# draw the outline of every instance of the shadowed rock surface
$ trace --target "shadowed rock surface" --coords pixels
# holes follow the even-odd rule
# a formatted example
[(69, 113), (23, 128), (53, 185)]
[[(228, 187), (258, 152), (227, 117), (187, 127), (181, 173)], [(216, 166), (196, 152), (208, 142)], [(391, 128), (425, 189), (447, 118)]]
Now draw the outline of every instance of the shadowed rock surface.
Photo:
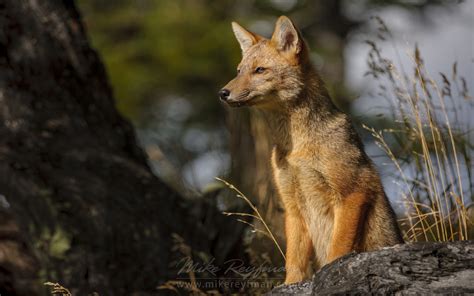
[(312, 280), (292, 285), (276, 287), (269, 295), (326, 295), (365, 294), (390, 295), (396, 294), (411, 295), (445, 294), (456, 295), (474, 293), (474, 241), (463, 241), (450, 243), (417, 243), (401, 245), (373, 252), (357, 254), (350, 254), (323, 268), (314, 276)]

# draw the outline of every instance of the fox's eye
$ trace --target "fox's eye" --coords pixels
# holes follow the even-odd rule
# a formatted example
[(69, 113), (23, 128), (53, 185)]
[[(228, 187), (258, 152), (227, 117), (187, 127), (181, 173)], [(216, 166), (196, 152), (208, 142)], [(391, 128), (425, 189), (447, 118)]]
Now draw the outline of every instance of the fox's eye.
[(265, 68), (263, 67), (258, 67), (255, 69), (255, 73), (263, 73), (265, 70)]
[(240, 69), (237, 69), (237, 74), (240, 74)]

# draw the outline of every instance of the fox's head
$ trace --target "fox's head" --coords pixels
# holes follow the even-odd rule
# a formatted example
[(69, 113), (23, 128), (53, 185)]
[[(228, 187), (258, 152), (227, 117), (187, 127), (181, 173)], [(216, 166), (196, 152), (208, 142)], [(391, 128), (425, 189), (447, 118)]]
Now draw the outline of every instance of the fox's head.
[(245, 29), (235, 22), (231, 23), (233, 30), (242, 50), (242, 59), (237, 69), (237, 76), (219, 91), (219, 98), (232, 106), (270, 106), (290, 100), (296, 97), (301, 91), (305, 66), (308, 65), (308, 50), (302, 37), (290, 19), (285, 16), (281, 16), (276, 23), (275, 29), (271, 39), (264, 38)]

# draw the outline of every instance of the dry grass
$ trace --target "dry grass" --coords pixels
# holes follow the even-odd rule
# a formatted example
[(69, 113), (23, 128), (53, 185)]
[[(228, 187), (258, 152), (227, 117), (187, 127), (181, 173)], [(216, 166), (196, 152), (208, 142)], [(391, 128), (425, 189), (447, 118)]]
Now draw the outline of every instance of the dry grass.
[[(467, 240), (472, 223), (468, 214), (468, 207), (472, 204), (473, 194), (472, 161), (473, 154), (472, 129), (470, 120), (473, 103), (468, 91), (466, 80), (458, 75), (457, 64), (453, 64), (451, 76), (439, 72), (441, 84), (433, 78), (426, 68), (418, 47), (410, 55), (413, 66), (413, 74), (409, 76), (401, 66), (399, 70), (392, 61), (382, 56), (380, 49), (375, 41), (366, 41), (370, 48), (368, 63), (370, 70), (367, 74), (371, 75), (380, 83), (378, 97), (384, 97), (390, 106), (389, 119), (395, 123), (393, 128), (378, 130), (365, 126), (375, 138), (376, 142), (390, 159), (397, 171), (396, 175), (407, 216), (400, 221), (405, 232), (405, 238), (410, 241), (442, 241)], [(379, 24), (379, 42), (393, 40), (393, 36), (381, 19), (376, 17), (375, 21)]]
[[(237, 196), (249, 205), (254, 213), (226, 212), (222, 213), (228, 216), (238, 216), (237, 221), (246, 224), (251, 228), (253, 232), (262, 234), (271, 240), (282, 256), (285, 259), (283, 250), (257, 208), (240, 190), (230, 183), (220, 178), (215, 178), (231, 190), (236, 192)], [(170, 280), (156, 288), (162, 290), (169, 290), (174, 291), (177, 295), (184, 291), (190, 295), (222, 295), (217, 289), (209, 290), (203, 290), (206, 286), (206, 282), (200, 282), (192, 268), (188, 273), (188, 280)], [(183, 238), (176, 234), (173, 234), (174, 246), (173, 251), (181, 253), (184, 257), (192, 261), (192, 249), (185, 242)], [(247, 293), (258, 295), (268, 292), (268, 288), (258, 286), (254, 287), (250, 284), (246, 289)], [(248, 250), (250, 256), (255, 266), (259, 265), (257, 262), (261, 259), (257, 254), (253, 254), (252, 250)], [(266, 272), (261, 272), (259, 280), (264, 281), (272, 282), (273, 279), (269, 278), (270, 275)], [(271, 262), (270, 258), (264, 254), (259, 254), (269, 265)], [(264, 230), (259, 229), (252, 221), (260, 221)], [(222, 278), (223, 281), (230, 280), (228, 281), (239, 280), (235, 278), (229, 279)], [(249, 222), (244, 219), (249, 217), (253, 219)], [(245, 281), (247, 280), (244, 275), (240, 280)], [(203, 257), (204, 262), (207, 261)]]
[(250, 217), (262, 223), (265, 231), (260, 230), (258, 227), (251, 223), (239, 218), (237, 220), (242, 223), (249, 225), (252, 229), (253, 232), (257, 232), (262, 234), (272, 240), (275, 245), (278, 249), (282, 257), (286, 261), (285, 255), (280, 245), (273, 234), (268, 225), (263, 218), (260, 213), (257, 207), (251, 202), (249, 198), (244, 195), (240, 190), (230, 183), (220, 178), (216, 177), (216, 181), (217, 180), (225, 184), (227, 187), (235, 192), (237, 197), (243, 200), (249, 205), (253, 212), (252, 214), (246, 213), (224, 212), (225, 215), (231, 216)]
[[(200, 286), (197, 281), (195, 271), (191, 268), (188, 273), (189, 280), (170, 280), (161, 285), (156, 288), (159, 290), (169, 290), (173, 291), (178, 295), (180, 295), (180, 290), (184, 290), (190, 295), (199, 296), (211, 294), (214, 295), (221, 295), (216, 291), (204, 291), (200, 289)], [(181, 253), (185, 257), (192, 261), (192, 249), (185, 241), (182, 237), (175, 233), (172, 234), (174, 244), (172, 251)]]
[(71, 292), (69, 290), (58, 283), (47, 282), (43, 285), (51, 287), (51, 293), (52, 295), (67, 296), (72, 296)]

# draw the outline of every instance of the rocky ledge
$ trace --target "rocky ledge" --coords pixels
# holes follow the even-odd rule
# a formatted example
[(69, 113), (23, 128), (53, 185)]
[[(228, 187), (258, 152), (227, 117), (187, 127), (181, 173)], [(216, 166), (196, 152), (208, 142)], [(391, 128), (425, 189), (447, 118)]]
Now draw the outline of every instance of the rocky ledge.
[(349, 254), (322, 268), (311, 280), (291, 285), (283, 285), (275, 288), (267, 295), (357, 295), (364, 294), (387, 295), (421, 295), (445, 294), (454, 295), (462, 295), (474, 293), (474, 241), (461, 241), (449, 243), (414, 243), (399, 245), (377, 251), (357, 254)]

